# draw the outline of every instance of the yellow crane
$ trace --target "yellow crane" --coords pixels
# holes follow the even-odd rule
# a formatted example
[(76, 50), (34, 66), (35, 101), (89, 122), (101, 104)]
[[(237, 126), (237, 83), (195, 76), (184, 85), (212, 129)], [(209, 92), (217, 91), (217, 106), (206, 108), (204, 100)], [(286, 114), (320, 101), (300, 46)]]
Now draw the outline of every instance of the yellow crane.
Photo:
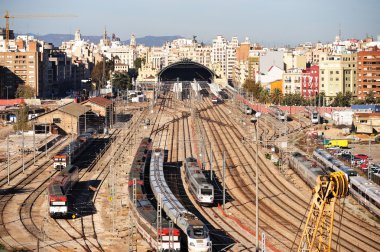
[(9, 12), (7, 11), (6, 11), (4, 16), (2, 17), (6, 19), (6, 37), (5, 46), (6, 50), (8, 48), (9, 38), (9, 19), (12, 18), (62, 18), (73, 17), (78, 17), (75, 15), (68, 14), (70, 15), (64, 14), (42, 14), (24, 15), (10, 16)]
[(326, 252), (330, 251), (334, 218), (334, 209), (336, 200), (347, 196), (348, 192), (348, 181), (345, 173), (340, 171), (338, 172), (334, 172), (328, 175), (317, 176), (317, 184), (313, 190), (313, 197), (308, 215), (298, 248), (298, 252), (312, 252), (316, 251), (321, 252)]

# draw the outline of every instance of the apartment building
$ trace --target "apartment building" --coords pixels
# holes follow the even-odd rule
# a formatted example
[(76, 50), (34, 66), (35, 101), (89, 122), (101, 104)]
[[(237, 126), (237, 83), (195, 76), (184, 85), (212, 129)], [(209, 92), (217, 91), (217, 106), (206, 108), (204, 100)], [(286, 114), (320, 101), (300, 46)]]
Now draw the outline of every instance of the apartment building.
[[(0, 64), (2, 73), (0, 73), (3, 77), (4, 81), (0, 83), (0, 92), (2, 98), (6, 98), (8, 92), (8, 98), (13, 98), (19, 85), (26, 85), (31, 87), (34, 91), (34, 95), (38, 96), (40, 91), (39, 86), (39, 81), (40, 55), (38, 51), (38, 46), (37, 41), (30, 40), (26, 44), (25, 41), (17, 40), (15, 43), (19, 50), (10, 51), (6, 51), (0, 52)], [(24, 45), (27, 45), (27, 48), (23, 48)]]
[(376, 98), (380, 98), (380, 49), (377, 47), (373, 47), (364, 51), (358, 52), (357, 67), (357, 96), (359, 100), (365, 99), (366, 95), (371, 91), (373, 92)]
[(333, 55), (326, 53), (320, 53), (320, 59), (319, 68), (320, 84), (319, 88), (320, 92), (324, 92), (325, 96), (331, 100), (340, 92), (344, 93), (350, 91), (354, 97), (356, 94), (356, 82), (357, 54), (347, 54)]
[(302, 71), (301, 86), (301, 93), (302, 97), (306, 99), (310, 99), (316, 96), (319, 92), (319, 66), (317, 65), (313, 65), (308, 68)]
[(226, 64), (226, 60), (227, 54), (226, 56), (227, 45), (227, 41), (223, 36), (219, 35), (212, 41), (211, 61), (212, 64), (219, 63), (220, 63), (221, 66), (223, 70), (225, 76), (227, 77), (227, 73), (226, 68), (227, 68)]
[(283, 86), (282, 88), (284, 96), (286, 94), (293, 94), (297, 93), (300, 94), (301, 92), (301, 83), (302, 73), (302, 69), (296, 68), (289, 69), (289, 70), (283, 74), (283, 79), (282, 79)]
[(294, 69), (296, 68), (301, 69), (305, 69), (306, 67), (306, 56), (304, 55), (298, 55), (293, 52), (286, 52), (283, 54), (284, 66), (286, 72), (289, 69)]

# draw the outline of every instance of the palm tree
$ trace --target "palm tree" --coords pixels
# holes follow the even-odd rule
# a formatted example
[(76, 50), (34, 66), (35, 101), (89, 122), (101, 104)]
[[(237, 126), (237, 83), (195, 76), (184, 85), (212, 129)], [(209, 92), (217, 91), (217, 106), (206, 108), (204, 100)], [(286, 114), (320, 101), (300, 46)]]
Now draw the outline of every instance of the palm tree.
[(280, 89), (276, 88), (272, 91), (271, 95), (272, 103), (273, 103), (277, 105), (281, 102), (282, 98), (282, 93)]
[(262, 103), (268, 103), (270, 100), (270, 95), (269, 90), (265, 89), (261, 91), (259, 97), (259, 102)]

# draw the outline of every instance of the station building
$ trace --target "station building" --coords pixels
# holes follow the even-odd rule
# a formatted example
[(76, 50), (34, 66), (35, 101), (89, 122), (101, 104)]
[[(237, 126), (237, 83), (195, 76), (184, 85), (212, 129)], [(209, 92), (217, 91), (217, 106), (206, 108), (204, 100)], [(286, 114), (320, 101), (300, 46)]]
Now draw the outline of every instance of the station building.
[(48, 130), (54, 132), (55, 130), (59, 133), (64, 134), (73, 134), (78, 135), (84, 132), (89, 128), (93, 128), (99, 131), (103, 125), (99, 118), (95, 113), (91, 111), (91, 108), (75, 103), (70, 103), (53, 110), (43, 114), (33, 119), (36, 127), (48, 127)]

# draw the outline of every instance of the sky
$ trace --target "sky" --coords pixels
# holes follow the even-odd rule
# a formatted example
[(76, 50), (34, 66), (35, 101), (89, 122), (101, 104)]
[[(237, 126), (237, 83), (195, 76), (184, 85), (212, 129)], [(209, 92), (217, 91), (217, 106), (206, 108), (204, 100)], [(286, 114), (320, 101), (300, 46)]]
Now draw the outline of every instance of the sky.
[[(11, 29), (18, 33), (33, 33), (41, 35), (52, 33), (59, 34), (74, 34), (75, 30), (80, 29), (83, 35), (102, 35), (105, 26), (109, 34), (114, 33), (123, 40), (128, 39), (132, 33), (139, 37), (150, 35), (156, 36), (179, 35), (190, 38), (194, 35), (198, 36), (198, 41), (210, 42), (218, 35), (222, 35), (230, 40), (232, 36), (237, 36), (241, 42), (248, 36), (252, 42), (257, 42), (269, 46), (292, 45), (305, 42), (328, 42), (333, 40), (341, 29), (342, 38), (353, 38), (362, 39), (367, 35), (372, 36), (376, 39), (380, 32), (380, 0), (226, 0), (81, 0), (0, 0), (0, 12), (2, 17), (7, 9), (11, 16), (15, 16), (10, 22)], [(5, 19), (1, 19), (0, 27), (5, 27)], [(63, 15), (67, 17), (58, 17)]]

